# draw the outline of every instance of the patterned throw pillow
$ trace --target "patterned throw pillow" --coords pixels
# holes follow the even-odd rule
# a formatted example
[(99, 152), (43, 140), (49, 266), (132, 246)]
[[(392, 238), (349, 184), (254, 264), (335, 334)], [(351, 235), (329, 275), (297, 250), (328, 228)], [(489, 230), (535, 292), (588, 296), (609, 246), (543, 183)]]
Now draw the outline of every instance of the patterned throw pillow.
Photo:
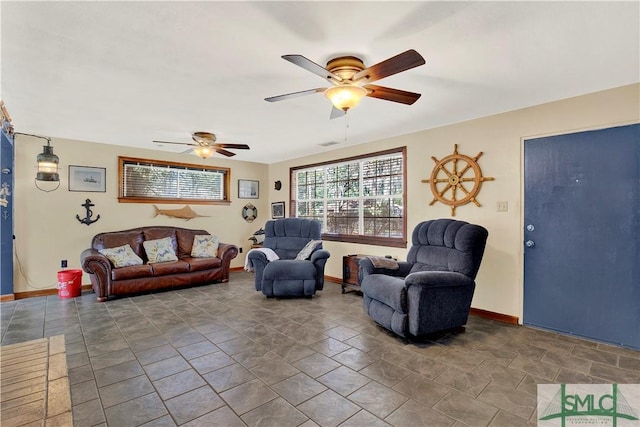
[(178, 259), (173, 248), (171, 236), (161, 239), (144, 241), (143, 245), (149, 261), (149, 263), (159, 263), (179, 260)]
[(300, 250), (295, 259), (298, 260), (307, 260), (311, 258), (312, 253), (322, 245), (322, 241), (320, 240), (311, 240), (306, 244), (304, 248)]
[(143, 261), (133, 250), (128, 243), (122, 246), (113, 248), (101, 249), (97, 251), (106, 257), (111, 261), (115, 268), (128, 267), (126, 266), (142, 265)]
[(213, 235), (195, 235), (191, 252), (191, 257), (202, 258), (207, 258), (216, 257), (218, 253), (219, 241), (218, 237)]

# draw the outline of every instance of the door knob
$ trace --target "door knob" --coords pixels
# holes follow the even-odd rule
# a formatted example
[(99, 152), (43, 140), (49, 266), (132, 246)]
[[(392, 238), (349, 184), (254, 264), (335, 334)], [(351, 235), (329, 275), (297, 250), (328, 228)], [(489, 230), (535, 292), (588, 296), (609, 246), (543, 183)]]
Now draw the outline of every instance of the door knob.
[(525, 242), (525, 245), (530, 248), (534, 247), (535, 245), (534, 241), (530, 240), (529, 240)]

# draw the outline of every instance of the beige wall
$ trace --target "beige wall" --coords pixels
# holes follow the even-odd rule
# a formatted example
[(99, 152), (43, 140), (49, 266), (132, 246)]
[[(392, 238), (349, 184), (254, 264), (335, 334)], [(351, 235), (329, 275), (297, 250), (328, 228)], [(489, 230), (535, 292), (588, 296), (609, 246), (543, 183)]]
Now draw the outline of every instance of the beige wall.
[[(232, 267), (242, 267), (249, 244), (248, 237), (270, 217), (270, 203), (285, 200), (289, 216), (289, 167), (336, 159), (406, 145), (408, 157), (407, 194), (408, 233), (422, 220), (450, 216), (450, 208), (439, 203), (428, 206), (433, 197), (427, 185), (419, 182), (430, 176), (434, 164), (430, 156), (440, 159), (452, 153), (454, 144), (458, 144), (460, 153), (473, 157), (481, 151), (485, 154), (478, 160), (484, 175), (494, 177), (496, 181), (485, 182), (477, 198), (482, 207), (471, 204), (457, 208), (455, 218), (484, 225), (489, 231), (489, 237), (473, 303), (473, 307), (522, 318), (523, 261), (522, 240), (522, 146), (525, 138), (640, 122), (640, 85), (637, 84), (375, 142), (347, 147), (312, 156), (270, 165), (211, 158), (207, 163), (231, 168), (231, 206), (192, 205), (195, 211), (211, 218), (197, 218), (187, 222), (162, 216), (153, 218), (153, 208), (148, 204), (121, 204), (117, 202), (117, 155), (197, 163), (202, 162), (195, 156), (180, 156), (163, 152), (57, 139), (53, 140), (54, 151), (61, 159), (61, 186), (56, 192), (44, 193), (34, 188), (35, 159), (42, 146), (42, 140), (21, 136), (16, 137), (15, 216), (16, 253), (14, 293), (54, 287), (61, 259), (69, 259), (69, 268), (79, 268), (79, 255), (96, 233), (123, 229), (144, 225), (171, 225), (205, 229), (220, 236), (221, 240), (242, 246), (245, 251), (232, 262)], [(67, 165), (107, 167), (107, 193), (69, 193), (67, 186)], [(325, 274), (341, 278), (342, 256), (351, 253), (406, 256), (407, 249), (331, 242), (324, 244), (331, 253)], [(238, 178), (260, 180), (260, 200), (237, 199)], [(100, 214), (102, 219), (90, 226), (79, 224), (74, 215), (84, 216), (83, 202), (89, 197), (95, 205), (94, 215)], [(246, 202), (252, 202), (259, 210), (258, 220), (250, 224), (241, 219), (241, 211)], [(508, 212), (496, 212), (497, 201), (508, 201)], [(282, 180), (283, 190), (276, 191), (272, 183), (277, 180)], [(176, 208), (182, 205), (162, 205), (163, 208)], [(89, 283), (86, 274), (82, 283)]]
[[(267, 186), (268, 165), (215, 158), (204, 161), (193, 155), (179, 155), (153, 150), (135, 149), (119, 146), (92, 143), (53, 138), (54, 153), (60, 157), (60, 188), (50, 193), (39, 191), (34, 185), (36, 170), (36, 155), (42, 151), (43, 140), (17, 134), (15, 144), (15, 221), (14, 292), (25, 292), (55, 288), (61, 259), (68, 259), (68, 268), (80, 268), (79, 258), (81, 251), (90, 246), (91, 238), (99, 232), (121, 230), (144, 225), (167, 225), (206, 230), (219, 236), (221, 241), (232, 243), (243, 247), (244, 252), (232, 261), (231, 267), (243, 267), (244, 255), (250, 248), (249, 237), (270, 217)], [(160, 215), (153, 218), (154, 210), (151, 204), (118, 203), (118, 155), (134, 157), (231, 167), (231, 204), (227, 206), (189, 205), (199, 214), (208, 216), (187, 221)], [(68, 165), (106, 167), (107, 193), (68, 192)], [(260, 180), (261, 199), (237, 199), (237, 179)], [(94, 205), (93, 218), (100, 214), (100, 219), (89, 226), (80, 223), (75, 217), (85, 218), (85, 208), (81, 206), (88, 197)], [(242, 207), (247, 203), (251, 203), (258, 208), (258, 218), (252, 223), (247, 223), (242, 217)], [(161, 209), (177, 209), (185, 205), (158, 204)], [(83, 278), (84, 285), (90, 283), (86, 273)]]
[[(523, 139), (631, 123), (640, 121), (640, 85), (633, 85), (465, 122), (366, 144), (357, 145), (317, 155), (271, 165), (269, 169), (269, 181), (282, 180), (283, 188), (280, 192), (270, 189), (270, 200), (289, 200), (289, 167), (330, 160), (407, 145), (408, 234), (420, 221), (450, 216), (450, 208), (440, 203), (429, 206), (433, 196), (427, 184), (420, 181), (429, 177), (434, 165), (431, 156), (441, 159), (453, 152), (454, 144), (458, 144), (458, 152), (473, 157), (482, 150), (483, 154), (478, 161), (484, 175), (496, 180), (483, 183), (477, 199), (483, 207), (470, 204), (456, 208), (456, 218), (485, 226), (489, 231), (487, 246), (478, 278), (473, 307), (522, 318), (523, 269), (522, 231), (523, 211), (522, 155)], [(404, 260), (407, 249), (332, 242), (326, 242), (325, 246), (331, 253), (325, 272), (328, 276), (341, 277), (342, 256), (352, 253), (383, 255), (390, 254)], [(500, 201), (508, 202), (508, 212), (497, 212), (496, 205)]]

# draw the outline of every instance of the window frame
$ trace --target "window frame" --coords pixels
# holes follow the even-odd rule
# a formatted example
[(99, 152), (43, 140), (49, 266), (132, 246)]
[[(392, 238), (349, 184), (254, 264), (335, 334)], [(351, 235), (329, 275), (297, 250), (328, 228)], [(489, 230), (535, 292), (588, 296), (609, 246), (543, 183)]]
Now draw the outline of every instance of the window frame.
[[(380, 246), (406, 248), (407, 244), (407, 163), (406, 146), (391, 149), (333, 160), (298, 166), (290, 168), (289, 181), (290, 179), (290, 208), (291, 216), (295, 216), (297, 211), (297, 184), (295, 175), (297, 171), (323, 166), (337, 165), (356, 161), (360, 163), (366, 160), (382, 156), (394, 154), (400, 154), (402, 159), (402, 199), (403, 203), (402, 226), (402, 237), (392, 237), (370, 236), (347, 234), (336, 234), (322, 233), (322, 240), (350, 243), (366, 244)], [(365, 199), (361, 193), (359, 196), (360, 200)], [(359, 217), (359, 222), (364, 218)]]
[[(118, 156), (118, 203), (151, 203), (174, 204), (183, 204), (185, 203), (192, 204), (227, 205), (231, 204), (230, 195), (231, 169), (225, 167), (195, 164), (158, 160)], [(158, 167), (168, 167), (176, 169), (204, 170), (214, 172), (222, 172), (224, 176), (223, 179), (223, 200), (202, 199), (180, 198), (165, 198), (159, 197), (155, 198), (141, 197), (130, 197), (124, 195), (124, 176), (125, 164), (130, 164), (137, 163), (147, 166)]]

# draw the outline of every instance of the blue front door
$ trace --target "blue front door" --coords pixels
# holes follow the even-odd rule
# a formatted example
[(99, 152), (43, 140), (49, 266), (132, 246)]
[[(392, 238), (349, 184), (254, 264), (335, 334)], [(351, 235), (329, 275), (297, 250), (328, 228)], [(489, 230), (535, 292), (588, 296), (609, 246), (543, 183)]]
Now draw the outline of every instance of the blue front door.
[(530, 325), (640, 349), (640, 124), (529, 140), (524, 142), (524, 186), (525, 190), (524, 225), (524, 323)]
[(0, 139), (0, 192), (5, 194), (0, 194), (0, 239), (0, 295), (13, 295), (13, 203), (14, 199), (13, 194), (14, 180), (13, 175), (14, 155), (13, 136), (8, 135), (2, 128)]

